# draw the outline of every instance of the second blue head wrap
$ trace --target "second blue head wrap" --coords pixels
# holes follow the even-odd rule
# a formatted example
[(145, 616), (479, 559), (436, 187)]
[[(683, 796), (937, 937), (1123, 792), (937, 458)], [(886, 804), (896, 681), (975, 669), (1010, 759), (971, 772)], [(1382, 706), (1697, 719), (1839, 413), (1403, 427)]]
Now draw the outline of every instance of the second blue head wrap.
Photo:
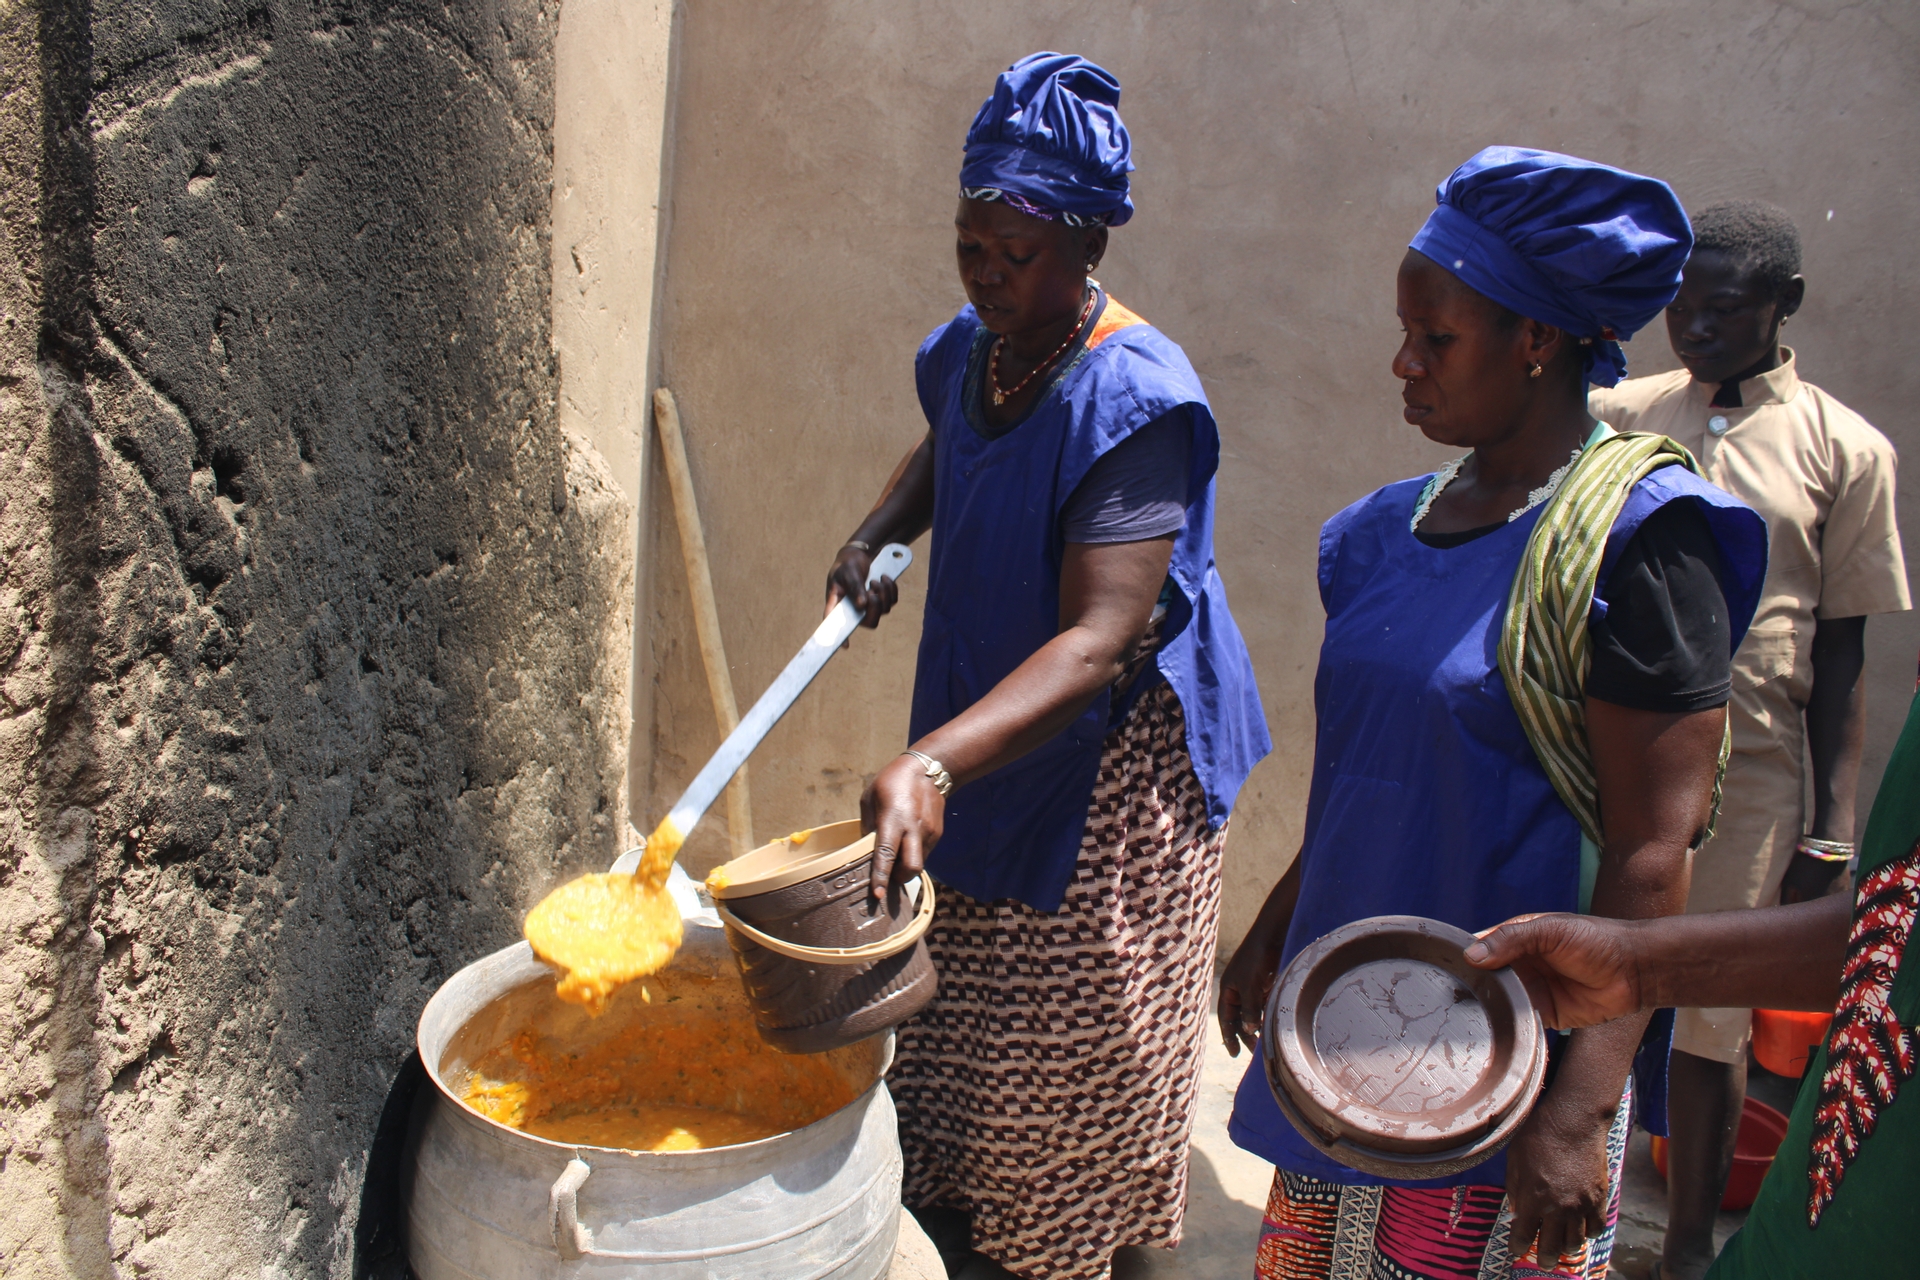
[(1010, 195), (1015, 206), (1044, 217), (1059, 213), (1081, 221), (1121, 225), (1133, 215), (1127, 175), (1132, 169), (1130, 138), (1118, 111), (1119, 80), (1103, 68), (1075, 55), (1041, 51), (1022, 58), (998, 77), (991, 97), (982, 105), (967, 134), (960, 184), (964, 193), (993, 192), (992, 199)]
[(1658, 180), (1567, 155), (1519, 148), (1485, 148), (1453, 172), (1437, 189), (1437, 207), (1410, 245), (1480, 293), (1523, 316), (1557, 326), (1587, 343), (1587, 380), (1610, 387), (1626, 376), (1626, 359), (1615, 339), (1627, 339), (1663, 311), (1676, 294), (1694, 240), (1687, 215), (1670, 187)]

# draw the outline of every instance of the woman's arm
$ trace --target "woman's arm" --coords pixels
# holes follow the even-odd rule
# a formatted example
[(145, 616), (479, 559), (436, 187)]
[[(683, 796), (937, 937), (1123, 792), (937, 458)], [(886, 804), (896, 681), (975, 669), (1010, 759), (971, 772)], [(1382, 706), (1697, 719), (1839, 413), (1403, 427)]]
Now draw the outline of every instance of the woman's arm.
[[(1726, 708), (1677, 714), (1633, 710), (1590, 697), (1587, 701), (1587, 726), (1596, 772), (1606, 840), (1592, 905), (1594, 915), (1634, 920), (1676, 914), (1684, 908), (1688, 888), (1690, 851), (1707, 822)], [(1511, 1244), (1517, 1254), (1538, 1236), (1540, 1258), (1549, 1259), (1602, 1229), (1607, 1192), (1606, 1136), (1647, 1020), (1643, 1012), (1572, 1034), (1554, 1083), (1517, 1134), (1509, 1150), (1508, 1189), (1515, 1213)]]
[(1216, 1014), (1229, 1056), (1237, 1057), (1241, 1044), (1254, 1051), (1262, 1025), (1266, 1003), (1277, 977), (1285, 941), (1301, 891), (1303, 849), (1269, 894), (1253, 924), (1222, 973)]
[[(913, 748), (942, 763), (958, 785), (979, 777), (1027, 753), (1064, 729), (1119, 677), (1138, 648), (1167, 575), (1174, 539), (1169, 536), (1136, 542), (1066, 545), (1061, 572), (1060, 630), (1056, 636), (963, 713), (913, 744)], [(863, 818), (878, 837), (872, 874), (875, 895), (885, 892), (897, 854), (902, 875), (918, 874), (943, 828), (945, 802), (913, 756), (902, 755), (882, 770), (862, 798)]]
[(910, 450), (896, 467), (871, 512), (839, 550), (828, 577), (826, 607), (829, 613), (843, 597), (850, 597), (865, 615), (864, 625), (872, 629), (897, 601), (897, 583), (886, 578), (870, 593), (865, 585), (873, 553), (853, 546), (856, 541), (876, 550), (889, 542), (911, 543), (931, 527), (934, 503), (934, 461), (933, 438), (930, 432)]
[(1586, 1027), (1659, 1007), (1744, 1007), (1829, 1011), (1837, 1003), (1853, 905), (1845, 895), (1829, 895), (1803, 904), (1628, 922), (1559, 913), (1515, 918), (1490, 931), (1464, 954), (1470, 963), (1487, 970), (1513, 965), (1548, 1025), (1561, 1029)]

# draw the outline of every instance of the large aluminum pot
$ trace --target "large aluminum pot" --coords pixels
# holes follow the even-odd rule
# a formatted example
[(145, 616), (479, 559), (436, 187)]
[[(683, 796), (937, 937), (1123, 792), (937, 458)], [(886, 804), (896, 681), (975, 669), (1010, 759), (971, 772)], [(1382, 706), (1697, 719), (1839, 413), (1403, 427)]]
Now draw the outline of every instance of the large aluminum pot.
[[(419, 1022), (418, 1049), (433, 1088), (421, 1090), (412, 1120), (408, 1257), (419, 1280), (545, 1280), (550, 1277), (645, 1277), (649, 1280), (873, 1280), (887, 1273), (898, 1233), (901, 1169), (895, 1110), (882, 1078), (892, 1056), (892, 1033), (836, 1052), (868, 1085), (851, 1104), (803, 1128), (756, 1142), (704, 1151), (651, 1153), (561, 1144), (505, 1127), (466, 1107), (449, 1089), (467, 1064), (532, 1020), (582, 1017), (553, 996), (554, 973), (521, 942), (456, 973), (428, 1003)], [(725, 1005), (733, 1016), (751, 1018), (721, 931), (694, 916), (665, 982)], [(617, 998), (605, 1018), (640, 1015), (638, 1001)]]

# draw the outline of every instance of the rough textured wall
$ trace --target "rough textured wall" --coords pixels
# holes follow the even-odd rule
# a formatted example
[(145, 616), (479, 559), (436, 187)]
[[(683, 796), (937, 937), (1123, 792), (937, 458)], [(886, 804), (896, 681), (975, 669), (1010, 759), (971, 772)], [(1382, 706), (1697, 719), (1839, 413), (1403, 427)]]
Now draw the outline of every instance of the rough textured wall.
[[(1810, 302), (1791, 330), (1805, 373), (1877, 422), (1910, 457), (1902, 495), (1909, 545), (1920, 563), (1920, 371), (1885, 339), (1916, 276), (1908, 246), (1920, 232), (1920, 10), (1822, 0), (1774, 8), (1717, 0), (1342, 0), (1049, 4), (817, 0), (774, 7), (717, 0), (688, 8), (682, 32), (662, 378), (679, 392), (716, 563), (723, 626), (743, 703), (767, 684), (814, 616), (827, 560), (923, 425), (910, 374), (916, 343), (961, 303), (949, 232), (963, 132), (999, 68), (1034, 48), (1081, 50), (1118, 73), (1136, 146), (1138, 216), (1117, 232), (1101, 276), (1119, 297), (1186, 347), (1223, 423), (1218, 558), (1253, 653), (1279, 751), (1252, 778), (1228, 846), (1227, 938), (1237, 938), (1299, 840), (1311, 730), (1311, 680), (1323, 618), (1312, 576), (1316, 527), (1331, 513), (1380, 484), (1428, 469), (1446, 455), (1402, 424), (1389, 362), (1397, 343), (1393, 272), (1440, 179), (1481, 145), (1508, 142), (1574, 151), (1669, 177), (1689, 203), (1753, 195), (1788, 206), (1806, 232)], [(762, 834), (852, 813), (861, 782), (903, 745), (919, 594), (895, 621), (842, 656), (753, 766)], [(664, 805), (714, 740), (668, 526), (656, 557), (651, 659), (658, 664), (653, 800)], [(1869, 627), (1874, 714), (1867, 778), (1871, 787), (1911, 691), (1920, 627), (1911, 617)], [(1631, 348), (1636, 372), (1671, 368), (1663, 333), (1654, 329)]]
[(0, 142), (0, 751), (0, 1269), (23, 1276), (346, 1275), (371, 1244), (355, 1232), (368, 1145), (421, 1004), (447, 972), (514, 937), (523, 908), (557, 878), (612, 856), (623, 805), (631, 507), (602, 462), (557, 429), (549, 299), (553, 0), (483, 0), (459, 6), (373, 0), (7, 0)]

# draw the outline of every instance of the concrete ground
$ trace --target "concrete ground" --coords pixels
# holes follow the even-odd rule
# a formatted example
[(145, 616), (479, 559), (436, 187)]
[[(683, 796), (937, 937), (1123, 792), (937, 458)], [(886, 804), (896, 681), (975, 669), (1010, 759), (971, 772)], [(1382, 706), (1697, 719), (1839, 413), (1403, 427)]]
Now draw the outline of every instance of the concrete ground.
[(1226, 1133), (1234, 1095), (1249, 1059), (1244, 1050), (1238, 1059), (1229, 1057), (1217, 1034), (1210, 1029), (1194, 1135), (1188, 1205), (1181, 1247), (1171, 1251), (1137, 1249), (1116, 1260), (1113, 1280), (1249, 1280), (1261, 1219), (1273, 1175), (1273, 1166), (1233, 1145)]
[[(1666, 1220), (1666, 1183), (1652, 1162), (1649, 1134), (1637, 1128), (1629, 1140), (1618, 1230), (1610, 1275), (1625, 1280), (1648, 1280), (1653, 1264), (1659, 1258)], [(1719, 1213), (1714, 1233), (1716, 1246), (1722, 1246), (1746, 1219), (1745, 1211)]]

